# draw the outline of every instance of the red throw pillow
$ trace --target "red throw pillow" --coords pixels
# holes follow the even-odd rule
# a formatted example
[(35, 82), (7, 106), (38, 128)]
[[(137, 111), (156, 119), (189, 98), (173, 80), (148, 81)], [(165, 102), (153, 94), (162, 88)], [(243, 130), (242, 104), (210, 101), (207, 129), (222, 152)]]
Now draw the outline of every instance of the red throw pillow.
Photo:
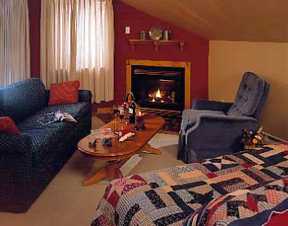
[(78, 81), (69, 81), (59, 84), (52, 84), (50, 88), (50, 94), (49, 101), (49, 105), (66, 104), (73, 104), (78, 102), (79, 96), (79, 92), (80, 82)]
[(0, 133), (4, 133), (14, 135), (19, 135), (20, 133), (20, 132), (15, 123), (10, 117), (4, 116), (6, 117), (0, 117)]

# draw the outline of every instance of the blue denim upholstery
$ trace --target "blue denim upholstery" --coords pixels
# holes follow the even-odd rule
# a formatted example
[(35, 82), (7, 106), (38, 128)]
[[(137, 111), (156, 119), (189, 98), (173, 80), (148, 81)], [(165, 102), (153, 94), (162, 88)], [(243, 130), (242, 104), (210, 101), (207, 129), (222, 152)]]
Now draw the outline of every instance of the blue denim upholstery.
[(38, 79), (29, 79), (12, 84), (5, 88), (0, 89), (0, 101), (1, 111), (3, 115), (10, 116), (14, 121), (18, 122), (24, 119), (33, 114), (47, 105), (46, 95), (45, 92), (45, 88), (42, 82)]
[(78, 102), (80, 103), (73, 104), (57, 105), (44, 107), (43, 109), (39, 111), (35, 114), (25, 119), (17, 125), (21, 132), (22, 131), (28, 130), (32, 128), (54, 127), (58, 125), (60, 123), (54, 123), (48, 126), (45, 122), (45, 118), (47, 117), (47, 114), (53, 116), (51, 113), (58, 111), (66, 112), (72, 115), (77, 121), (84, 117), (87, 112), (90, 108), (90, 103), (88, 102)]
[(208, 158), (212, 158), (221, 155), (240, 151), (243, 147), (241, 140), (243, 129), (251, 129), (255, 131), (259, 128), (259, 117), (269, 92), (270, 85), (264, 80), (252, 72), (246, 72), (243, 77), (234, 103), (226, 103), (214, 101), (200, 100), (193, 101), (192, 109), (184, 110), (182, 114), (182, 122), (179, 136), (178, 155), (178, 159), (180, 159), (187, 163)]
[(255, 116), (256, 111), (259, 106), (259, 104), (263, 95), (266, 82), (254, 74), (249, 72), (248, 72), (244, 74), (244, 75), (239, 87), (234, 104), (231, 107), (227, 113), (228, 115), (243, 116)]
[[(89, 133), (91, 128), (91, 91), (81, 90), (79, 93), (79, 102), (75, 104), (48, 106), (48, 99), (49, 91), (45, 90), (44, 86), (39, 79), (31, 79), (22, 81), (0, 90), (0, 110), (4, 115), (8, 115), (17, 121), (17, 125), (21, 132), (21, 135), (14, 135), (0, 134), (0, 211), (19, 212), (23, 212), (27, 211), (34, 201), (41, 193), (74, 152), (78, 141)], [(57, 122), (49, 124), (42, 123), (48, 113), (57, 111), (58, 110), (70, 113), (77, 119), (78, 123)]]

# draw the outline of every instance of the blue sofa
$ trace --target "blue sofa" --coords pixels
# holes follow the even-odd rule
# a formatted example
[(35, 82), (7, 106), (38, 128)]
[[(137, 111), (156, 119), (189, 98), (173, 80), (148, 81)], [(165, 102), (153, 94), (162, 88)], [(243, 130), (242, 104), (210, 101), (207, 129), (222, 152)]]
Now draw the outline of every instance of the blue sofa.
[[(89, 133), (91, 128), (91, 91), (79, 90), (79, 102), (75, 104), (48, 106), (49, 90), (46, 90), (40, 79), (31, 79), (18, 82), (0, 90), (0, 114), (3, 116), (10, 116), (16, 123), (21, 132), (21, 135), (9, 135), (0, 133), (0, 211), (16, 212), (17, 213), (27, 211), (32, 204), (70, 157), (75, 150), (78, 141)], [(58, 122), (48, 123), (47, 117), (58, 110), (70, 113), (79, 123)]]
[(246, 72), (244, 74), (237, 93), (234, 103), (230, 103), (202, 100), (197, 100), (193, 102), (192, 109), (183, 110), (181, 129), (179, 137), (178, 154), (178, 159), (182, 160), (186, 163), (190, 163), (196, 161), (214, 157), (226, 154), (230, 154), (236, 151), (241, 151), (243, 148), (241, 141), (243, 129), (248, 129), (256, 131), (259, 127), (259, 121), (260, 115), (269, 92), (270, 85), (264, 80), (252, 72)]

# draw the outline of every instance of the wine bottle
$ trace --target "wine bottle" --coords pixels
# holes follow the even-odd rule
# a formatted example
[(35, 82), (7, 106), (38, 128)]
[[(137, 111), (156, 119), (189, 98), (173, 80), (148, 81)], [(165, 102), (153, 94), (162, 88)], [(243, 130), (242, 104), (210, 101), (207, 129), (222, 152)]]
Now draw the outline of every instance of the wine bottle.
[(132, 92), (129, 92), (126, 96), (125, 100), (128, 105), (129, 122), (129, 123), (134, 124), (135, 124), (136, 116), (136, 104), (134, 96)]
[(129, 106), (129, 123), (134, 124), (135, 124), (136, 114), (136, 103), (133, 101), (132, 100)]

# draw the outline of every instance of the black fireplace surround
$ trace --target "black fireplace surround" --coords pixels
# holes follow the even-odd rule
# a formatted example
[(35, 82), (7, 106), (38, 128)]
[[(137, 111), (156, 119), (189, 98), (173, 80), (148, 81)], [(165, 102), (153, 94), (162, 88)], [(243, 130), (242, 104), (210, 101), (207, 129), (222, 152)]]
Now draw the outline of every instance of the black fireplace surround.
[(135, 97), (137, 104), (143, 107), (162, 109), (177, 110), (181, 111), (184, 109), (185, 89), (184, 83), (185, 81), (185, 68), (179, 67), (166, 67), (136, 65), (132, 65), (131, 76), (132, 83), (131, 84), (131, 90)]

